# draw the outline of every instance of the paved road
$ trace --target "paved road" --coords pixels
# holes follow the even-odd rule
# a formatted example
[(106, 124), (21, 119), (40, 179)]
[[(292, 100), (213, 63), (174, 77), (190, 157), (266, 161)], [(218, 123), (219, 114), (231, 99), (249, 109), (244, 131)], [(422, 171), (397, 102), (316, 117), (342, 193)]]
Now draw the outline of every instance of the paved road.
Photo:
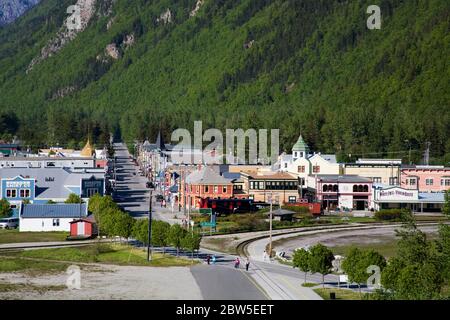
[(191, 272), (200, 288), (203, 298), (210, 300), (267, 300), (268, 298), (262, 290), (258, 287), (244, 270), (238, 270), (233, 268), (220, 265), (199, 265), (191, 268)]
[(146, 186), (146, 178), (139, 175), (137, 172), (139, 168), (131, 161), (129, 153), (125, 144), (119, 143), (114, 144), (116, 163), (116, 190), (114, 194), (114, 199), (122, 209), (130, 213), (134, 217), (139, 218), (147, 215), (149, 206), (148, 197), (149, 192)]

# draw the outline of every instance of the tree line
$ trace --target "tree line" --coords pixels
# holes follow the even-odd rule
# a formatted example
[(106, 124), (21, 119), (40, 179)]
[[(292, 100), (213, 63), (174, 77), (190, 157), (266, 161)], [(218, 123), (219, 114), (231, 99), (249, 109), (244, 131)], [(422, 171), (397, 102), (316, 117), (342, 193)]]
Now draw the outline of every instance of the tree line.
[[(349, 250), (339, 269), (348, 276), (348, 283), (357, 283), (361, 294), (361, 285), (366, 284), (369, 277), (368, 268), (372, 266), (379, 267), (381, 288), (377, 289), (370, 296), (366, 295), (365, 298), (375, 299), (404, 300), (415, 300), (446, 299), (450, 298), (446, 288), (450, 287), (450, 224), (440, 224), (437, 239), (429, 240), (424, 232), (418, 228), (414, 217), (411, 213), (404, 212), (402, 219), (402, 227), (396, 232), (399, 239), (397, 245), (397, 255), (387, 260), (378, 252), (372, 249), (361, 249), (353, 247)], [(303, 248), (295, 250), (293, 256), (293, 266), (304, 272), (306, 282), (307, 273), (317, 273), (322, 274), (322, 283), (324, 283), (324, 276), (332, 272), (334, 256), (331, 250), (322, 244), (318, 244), (307, 250)], [(450, 218), (449, 192), (446, 192), (446, 201), (443, 212)]]
[[(91, 197), (89, 201), (89, 211), (94, 215), (98, 230), (99, 237), (103, 236), (112, 237), (118, 237), (126, 239), (133, 238), (145, 245), (149, 244), (148, 233), (148, 219), (134, 219), (127, 213), (120, 209), (110, 196), (101, 196), (97, 194)], [(195, 251), (200, 249), (201, 235), (195, 232), (189, 232), (178, 224), (171, 225), (165, 221), (152, 220), (151, 239), (152, 246), (163, 247), (164, 254), (167, 246), (173, 246), (177, 251), (177, 257), (181, 249), (191, 252), (193, 257)]]

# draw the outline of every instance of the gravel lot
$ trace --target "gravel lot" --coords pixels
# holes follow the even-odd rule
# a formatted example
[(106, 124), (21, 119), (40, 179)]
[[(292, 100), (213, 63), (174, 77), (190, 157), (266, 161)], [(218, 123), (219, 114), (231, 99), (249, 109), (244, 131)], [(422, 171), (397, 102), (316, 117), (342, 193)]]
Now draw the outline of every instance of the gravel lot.
[[(55, 299), (62, 300), (102, 300), (106, 299), (123, 300), (127, 299), (138, 300), (171, 300), (188, 299), (197, 300), (202, 299), (201, 292), (189, 268), (183, 267), (160, 268), (152, 267), (118, 266), (112, 266), (108, 265), (81, 271), (81, 289), (45, 290), (35, 290), (24, 288), (17, 291), (0, 291), (0, 300), (7, 299), (20, 299), (31, 300), (38, 299), (51, 300)], [(29, 284), (34, 287), (65, 286), (68, 275), (64, 273), (33, 277), (25, 276), (19, 273), (0, 273), (0, 284)]]

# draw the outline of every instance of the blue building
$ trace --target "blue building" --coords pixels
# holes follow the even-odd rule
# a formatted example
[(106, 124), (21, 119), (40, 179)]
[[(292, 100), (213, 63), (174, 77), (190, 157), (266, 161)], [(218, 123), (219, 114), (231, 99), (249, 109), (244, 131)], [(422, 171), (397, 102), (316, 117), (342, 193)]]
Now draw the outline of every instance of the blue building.
[(59, 202), (64, 202), (72, 192), (85, 200), (95, 194), (105, 195), (105, 174), (98, 172), (74, 171), (67, 168), (0, 168), (0, 198), (5, 199), (9, 201), (13, 210), (14, 216), (18, 216), (21, 204), (25, 201), (30, 203), (39, 204), (45, 204), (50, 201)]

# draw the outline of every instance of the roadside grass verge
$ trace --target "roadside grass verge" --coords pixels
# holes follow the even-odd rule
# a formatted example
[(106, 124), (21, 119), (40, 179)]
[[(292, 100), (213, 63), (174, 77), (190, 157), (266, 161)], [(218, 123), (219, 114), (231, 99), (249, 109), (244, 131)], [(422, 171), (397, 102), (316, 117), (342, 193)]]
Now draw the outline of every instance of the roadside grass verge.
[(57, 262), (45, 261), (46, 260), (39, 261), (26, 259), (19, 257), (3, 256), (5, 257), (0, 257), (0, 273), (18, 272), (22, 272), (27, 274), (31, 276), (36, 276), (44, 274), (53, 273), (57, 273), (65, 271), (69, 266), (71, 264)]
[(34, 267), (30, 263), (37, 261), (44, 264), (49, 263), (49, 268), (59, 261), (64, 262), (67, 266), (71, 263), (99, 263), (121, 265), (148, 266), (157, 267), (184, 266), (189, 266), (198, 262), (195, 260), (172, 256), (167, 254), (157, 253), (153, 253), (151, 262), (146, 261), (146, 253), (144, 250), (130, 246), (117, 244), (96, 244), (79, 247), (55, 248), (17, 251), (12, 253), (7, 254), (14, 257), (13, 261), (17, 260), (17, 264), (12, 264), (4, 268), (7, 271), (13, 271), (24, 270), (28, 267)]
[(316, 293), (320, 295), (324, 300), (330, 300), (330, 293), (334, 292), (336, 295), (336, 300), (365, 300), (370, 299), (370, 294), (365, 293), (361, 295), (357, 292), (349, 290), (342, 289), (328, 288), (316, 288), (318, 289), (313, 289)]
[(67, 289), (67, 287), (63, 285), (51, 285), (43, 286), (27, 283), (0, 283), (0, 292), (7, 292), (28, 291), (36, 291), (40, 293), (41, 294), (45, 293), (49, 291), (61, 291)]
[(305, 287), (309, 288), (318, 286), (320, 284), (315, 283), (311, 283), (305, 282), (307, 283), (301, 283), (303, 284), (300, 286)]
[(41, 242), (65, 241), (69, 233), (65, 232), (19, 232), (19, 230), (8, 230), (0, 229), (0, 244), (15, 243)]

